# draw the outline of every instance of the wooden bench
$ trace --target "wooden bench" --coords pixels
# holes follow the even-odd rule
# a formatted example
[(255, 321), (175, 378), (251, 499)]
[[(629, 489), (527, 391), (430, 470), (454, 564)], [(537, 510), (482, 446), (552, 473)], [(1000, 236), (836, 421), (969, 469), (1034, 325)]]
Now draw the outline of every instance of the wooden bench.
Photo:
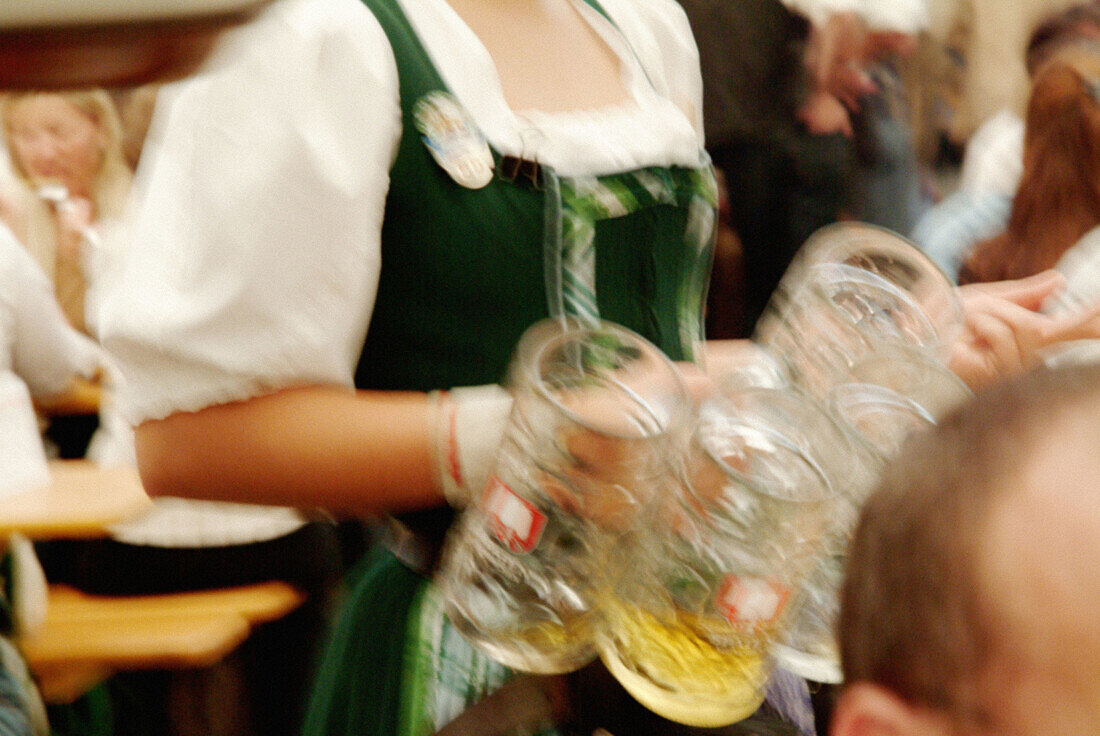
[(63, 538), (68, 539), (104, 537), (110, 524), (135, 518), (148, 511), (154, 503), (145, 493), (136, 467), (101, 467), (87, 460), (54, 460), (49, 464), (50, 480), (49, 485), (0, 498), (0, 543), (12, 534), (18, 533), (35, 540)]
[(93, 596), (63, 585), (50, 586), (46, 619), (41, 628), (18, 642), (45, 700), (52, 703), (71, 702), (117, 670), (189, 668), (209, 666), (221, 660), (247, 638), (252, 626), (283, 617), (303, 602), (305, 595), (286, 583), (275, 581), (234, 588), (160, 595), (121, 597)]

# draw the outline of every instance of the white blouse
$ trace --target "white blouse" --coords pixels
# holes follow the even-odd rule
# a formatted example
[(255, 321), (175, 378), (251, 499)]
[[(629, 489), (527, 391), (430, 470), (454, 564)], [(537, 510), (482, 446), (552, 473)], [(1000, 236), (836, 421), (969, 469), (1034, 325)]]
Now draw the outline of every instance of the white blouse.
[[(102, 339), (126, 378), (119, 406), (131, 422), (246, 398), (293, 384), (312, 383), (350, 387), (373, 307), (380, 267), (380, 232), (389, 173), (401, 135), (397, 72), (392, 49), (376, 18), (357, 0), (279, 0), (258, 19), (226, 38), (202, 75), (164, 88), (134, 186), (140, 206), (119, 287), (103, 296), (100, 318)], [(400, 0), (403, 7), (449, 87), (498, 152), (537, 158), (567, 176), (608, 173), (652, 165), (698, 165), (701, 153), (701, 84), (697, 53), (685, 15), (673, 0), (601, 0), (614, 25), (579, 0), (576, 6), (619, 57), (631, 102), (611, 109), (557, 114), (509, 110), (488, 51), (444, 0)]]

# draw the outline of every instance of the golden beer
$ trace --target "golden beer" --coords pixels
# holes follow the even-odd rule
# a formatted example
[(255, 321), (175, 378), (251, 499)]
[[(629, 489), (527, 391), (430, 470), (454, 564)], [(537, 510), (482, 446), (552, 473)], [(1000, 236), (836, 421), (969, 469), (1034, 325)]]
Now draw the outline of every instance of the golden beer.
[(716, 727), (730, 724), (750, 716), (762, 703), (768, 674), (766, 652), (771, 636), (770, 631), (758, 628), (742, 633), (719, 615), (702, 615), (673, 610), (659, 616), (635, 607), (614, 603), (605, 611), (606, 625), (600, 644), (600, 656), (609, 670), (630, 694), (647, 708), (668, 719), (695, 727)]
[(545, 620), (530, 624), (507, 629), (476, 629), (465, 625), (463, 621), (453, 622), (458, 630), (492, 657), (514, 669), (531, 673), (552, 674), (572, 671), (592, 661), (596, 655), (593, 639), (593, 628), (590, 614), (583, 614), (563, 620)]

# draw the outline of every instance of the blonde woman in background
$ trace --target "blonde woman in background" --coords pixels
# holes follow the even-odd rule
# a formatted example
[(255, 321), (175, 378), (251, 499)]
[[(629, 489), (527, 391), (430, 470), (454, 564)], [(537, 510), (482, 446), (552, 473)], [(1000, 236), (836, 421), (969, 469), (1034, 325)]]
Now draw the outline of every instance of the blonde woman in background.
[[(324, 624), (327, 591), (332, 587), (338, 562), (334, 528), (328, 522), (306, 519), (294, 509), (251, 508), (175, 499), (158, 499), (153, 509), (142, 517), (112, 527), (107, 538), (92, 540), (56, 540), (36, 546), (48, 578), (95, 594), (144, 594), (215, 588), (281, 579), (310, 594), (310, 601), (290, 615), (256, 632), (233, 659), (223, 664), (222, 678), (242, 667), (247, 710), (236, 711), (233, 700), (217, 701), (221, 719), (203, 734), (289, 736), (293, 731), (304, 678), (312, 659), (312, 645)], [(97, 295), (107, 291), (127, 245), (125, 214), (133, 177), (129, 160), (136, 161), (156, 96), (156, 87), (132, 89), (114, 99), (103, 90), (6, 94), (0, 100), (6, 143), (18, 181), (16, 191), (0, 196), (0, 214), (53, 280), (58, 297), (72, 325), (98, 338)], [(135, 463), (133, 431), (114, 408), (121, 380), (104, 354), (104, 374), (95, 398), (99, 413), (60, 417), (52, 406), (50, 435), (63, 457), (83, 456), (101, 466)], [(127, 713), (119, 714), (113, 733), (124, 736), (134, 727), (142, 733), (161, 732), (162, 708), (169, 700), (160, 687), (182, 687), (198, 693), (217, 686), (214, 679), (185, 685), (152, 683), (135, 676), (124, 684), (149, 696), (132, 696)], [(93, 435), (80, 421), (99, 420)], [(280, 668), (268, 664), (278, 651)], [(276, 702), (261, 705), (261, 694)], [(67, 423), (75, 429), (57, 429)]]
[[(47, 274), (67, 320), (76, 329), (94, 337), (94, 291), (110, 261), (108, 252), (116, 239), (111, 234), (121, 220), (132, 182), (132, 171), (123, 154), (123, 132), (119, 114), (111, 97), (104, 90), (32, 91), (5, 94), (0, 99), (5, 148), (13, 176), (0, 192), (0, 217)], [(39, 406), (42, 413), (50, 417), (48, 435), (61, 457), (81, 457), (87, 454), (112, 461), (132, 462), (132, 440), (128, 428), (104, 415), (101, 381), (80, 384), (54, 404)]]
[(16, 180), (14, 188), (0, 195), (0, 218), (9, 226), (50, 277), (66, 315), (75, 328), (89, 333), (84, 307), (88, 283), (93, 280), (96, 260), (91, 248), (104, 242), (100, 230), (119, 218), (130, 191), (132, 172), (123, 155), (121, 122), (110, 95), (100, 89), (69, 92), (30, 92), (5, 95), (0, 102), (6, 148)]

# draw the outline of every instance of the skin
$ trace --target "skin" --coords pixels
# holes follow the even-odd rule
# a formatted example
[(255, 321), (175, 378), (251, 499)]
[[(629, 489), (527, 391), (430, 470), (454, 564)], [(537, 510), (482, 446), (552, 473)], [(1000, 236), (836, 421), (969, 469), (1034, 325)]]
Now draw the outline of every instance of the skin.
[(99, 168), (105, 137), (99, 125), (73, 105), (60, 96), (44, 94), (22, 98), (12, 106), (7, 121), (13, 155), (35, 183), (58, 182), (64, 185), (74, 197), (90, 198), (94, 179)]
[(1078, 415), (1041, 440), (1034, 452), (1036, 459), (1025, 472), (1018, 491), (992, 515), (984, 560), (990, 595), (1004, 615), (1005, 637), (1015, 653), (995, 676), (1003, 672), (1011, 687), (993, 689), (997, 733), (1014, 736), (1060, 736), (1064, 734), (1100, 733), (1100, 665), (1095, 658), (1100, 649), (1100, 627), (1095, 613), (1100, 607), (1100, 506), (1096, 502), (1097, 480), (1100, 476), (1100, 460), (1095, 451), (1096, 424), (1092, 416)]
[(877, 91), (877, 86), (866, 70), (879, 59), (891, 54), (908, 55), (916, 49), (916, 40), (914, 36), (900, 32), (871, 30), (859, 14), (852, 12), (837, 12), (811, 30), (805, 57), (813, 88), (798, 112), (798, 117), (811, 133), (818, 135), (840, 133), (850, 137), (854, 134), (850, 114), (858, 110), (863, 96)]
[[(507, 4), (477, 0), (450, 0), (450, 4), (483, 43), (497, 67), (505, 98), (513, 110), (535, 109), (547, 112), (560, 112), (608, 107), (628, 102), (629, 95), (621, 80), (619, 59), (570, 3), (553, 0)], [(562, 84), (562, 79), (583, 81), (580, 85)]]
[(1038, 312), (1045, 299), (1064, 285), (1064, 278), (1056, 271), (1047, 271), (1025, 279), (969, 285), (958, 290), (964, 313), (963, 330), (956, 340), (949, 367), (975, 391), (990, 382), (1021, 372), (1035, 364), (1043, 352), (1060, 342), (1100, 336), (1100, 303), (1076, 313), (1053, 317)]

